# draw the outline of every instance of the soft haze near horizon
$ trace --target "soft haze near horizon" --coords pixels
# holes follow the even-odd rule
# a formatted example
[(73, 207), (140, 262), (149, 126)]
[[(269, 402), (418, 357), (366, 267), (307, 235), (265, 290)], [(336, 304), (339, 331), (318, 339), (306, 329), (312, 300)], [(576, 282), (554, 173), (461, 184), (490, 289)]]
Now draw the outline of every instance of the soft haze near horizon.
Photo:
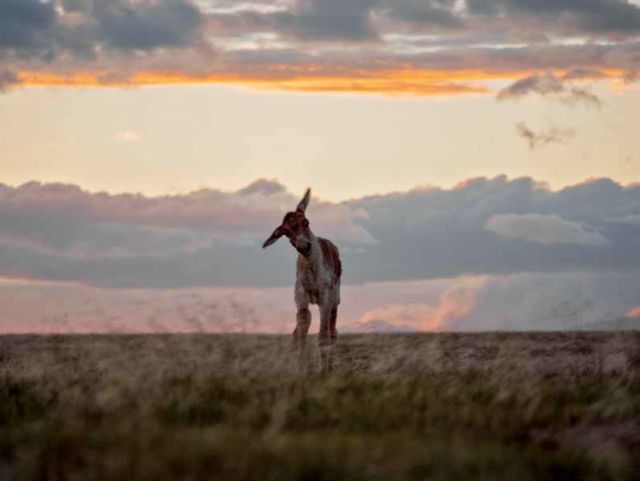
[(314, 192), (308, 214), (314, 231), (337, 242), (345, 265), (341, 326), (350, 330), (566, 329), (640, 321), (640, 137), (636, 133), (640, 118), (640, 2), (617, 0), (563, 2), (524, 0), (258, 0), (240, 3), (223, 0), (102, 1), (98, 0), (0, 0), (0, 291), (2, 332), (290, 331), (294, 317), (291, 291), (295, 255), (285, 241), (264, 252), (259, 245), (309, 185)]

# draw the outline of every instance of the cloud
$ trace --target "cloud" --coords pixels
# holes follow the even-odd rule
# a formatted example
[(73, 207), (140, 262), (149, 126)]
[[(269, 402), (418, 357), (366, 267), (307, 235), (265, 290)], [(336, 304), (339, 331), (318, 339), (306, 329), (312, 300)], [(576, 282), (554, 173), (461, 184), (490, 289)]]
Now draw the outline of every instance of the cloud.
[(286, 194), (286, 187), (277, 181), (277, 179), (258, 179), (238, 191), (239, 194), (246, 195), (262, 194), (263, 195)]
[(623, 217), (612, 219), (611, 220), (611, 221), (631, 224), (640, 225), (640, 214), (632, 214)]
[(340, 0), (297, 0), (295, 9), (289, 13), (279, 13), (273, 14), (277, 20), (277, 25), (298, 38), (305, 39), (359, 40), (374, 39), (377, 35), (370, 22), (371, 9), (378, 2), (374, 0), (355, 0), (348, 2)]
[[(470, 1), (465, 4), (452, 0), (357, 0), (343, 3), (337, 0), (258, 1), (246, 2), (171, 0), (58, 1), (52, 2), (0, 0), (3, 13), (0, 23), (0, 68), (15, 72), (19, 85), (82, 86), (137, 85), (187, 83), (227, 83), (305, 92), (351, 92), (432, 96), (477, 94), (493, 92), (488, 81), (523, 80), (541, 71), (553, 72), (562, 90), (547, 94), (569, 104), (599, 105), (598, 98), (575, 81), (607, 82), (628, 77), (639, 67), (640, 42), (633, 27), (639, 8), (623, 2), (598, 0), (587, 2)], [(538, 90), (555, 89), (553, 80), (537, 79)], [(502, 97), (515, 98), (507, 88)], [(526, 85), (514, 85), (514, 93)]]
[[(0, 185), (0, 252), (13, 258), (8, 262), (0, 264), (0, 271), (9, 276), (81, 281), (92, 284), (151, 287), (184, 285), (284, 283), (291, 273), (283, 247), (275, 248), (271, 257), (265, 259), (259, 246), (287, 212), (295, 207), (299, 199), (274, 181), (260, 180), (234, 193), (205, 189), (184, 195), (152, 197), (135, 194), (113, 195), (87, 192), (74, 185), (29, 183), (16, 188)], [(314, 198), (309, 209), (313, 227), (336, 241), (355, 248), (376, 243), (375, 239), (355, 221), (367, 213), (341, 205), (333, 204)]]
[(0, 50), (13, 48), (24, 49), (35, 49), (39, 47), (46, 47), (56, 23), (56, 13), (52, 2), (45, 3), (37, 0), (0, 0), (0, 45)]
[(599, 323), (604, 327), (607, 322), (623, 319), (628, 311), (640, 304), (640, 295), (636, 287), (640, 281), (640, 275), (636, 273), (583, 273), (568, 272), (556, 274), (522, 274), (492, 277), (486, 280), (481, 290), (477, 293), (473, 311), (466, 318), (461, 327), (466, 330), (564, 330), (578, 328)]
[(289, 2), (255, 4), (246, 4), (242, 9), (239, 4), (232, 7), (224, 6), (212, 9), (209, 16), (210, 24), (217, 34), (234, 32), (246, 36), (257, 33), (269, 33), (291, 42), (313, 43), (342, 42), (356, 43), (377, 40), (377, 32), (371, 22), (371, 13), (378, 0), (355, 0), (345, 3), (338, 0), (294, 0)]
[[(43, 218), (66, 218), (75, 221), (106, 222), (162, 227), (201, 229), (215, 229), (219, 232), (234, 234), (239, 232), (264, 234), (265, 230), (272, 229), (275, 222), (279, 222), (286, 211), (294, 207), (299, 199), (277, 182), (261, 179), (235, 192), (225, 192), (213, 189), (203, 189), (182, 195), (150, 197), (139, 194), (123, 194), (111, 195), (103, 192), (91, 193), (71, 184), (30, 182), (14, 188), (0, 184), (0, 208), (7, 222), (12, 216), (31, 217), (34, 221)], [(362, 212), (352, 211), (345, 206), (328, 203), (314, 198), (312, 204), (315, 220), (322, 227), (330, 229), (337, 235), (355, 235), (354, 241), (372, 242), (353, 222), (353, 218), (366, 214)]]
[(380, 16), (391, 20), (404, 22), (411, 25), (425, 27), (434, 27), (455, 28), (464, 26), (464, 20), (455, 12), (456, 0), (387, 0), (380, 3), (380, 7), (376, 13)]
[(134, 2), (118, 0), (116, 1), (97, 3), (93, 13), (93, 17), (97, 23), (97, 37), (106, 45), (117, 49), (134, 50), (151, 50), (163, 47), (178, 47), (190, 45), (197, 37), (202, 21), (202, 15), (199, 9), (188, 0), (167, 0), (160, 2)]
[(498, 97), (502, 99), (511, 98), (518, 98), (532, 93), (536, 93), (541, 95), (556, 94), (564, 91), (564, 85), (561, 79), (557, 78), (553, 73), (546, 73), (543, 75), (533, 75), (520, 79), (501, 91)]
[(598, 108), (602, 107), (602, 103), (599, 97), (588, 90), (584, 88), (576, 87), (572, 87), (568, 89), (568, 94), (560, 100), (570, 106), (581, 104)]
[(0, 8), (3, 13), (0, 19), (0, 61), (3, 48), (8, 58), (15, 61), (21, 59), (37, 60), (50, 68), (58, 62), (68, 61), (69, 53), (75, 61), (93, 62), (113, 49), (124, 53), (140, 51), (150, 52), (160, 48), (195, 47), (200, 40), (201, 12), (190, 0), (168, 0), (154, 1), (142, 0), (84, 1), (43, 2), (36, 0), (0, 0)]
[[(640, 224), (617, 221), (637, 214), (640, 207), (640, 186), (622, 186), (608, 179), (596, 179), (555, 191), (528, 178), (510, 180), (502, 176), (491, 179), (471, 179), (450, 189), (430, 187), (333, 203), (313, 197), (308, 213), (312, 229), (318, 235), (334, 240), (340, 249), (344, 267), (344, 284), (479, 275), (500, 275), (524, 272), (634, 272), (640, 269)], [(299, 199), (276, 181), (263, 179), (232, 193), (209, 188), (183, 195), (149, 197), (138, 194), (91, 193), (73, 185), (29, 183), (18, 187), (0, 186), (0, 275), (6, 277), (81, 282), (93, 285), (123, 287), (254, 286), (289, 286), (293, 282), (295, 254), (286, 242), (279, 242), (266, 252), (260, 248), (261, 243)]]
[(632, 318), (640, 317), (640, 306), (637, 306), (632, 308), (627, 312), (625, 313), (625, 317)]
[(556, 1), (552, 0), (468, 0), (467, 5), (471, 13), (488, 17), (501, 17), (507, 20), (518, 22), (524, 19), (546, 31), (577, 32), (594, 35), (603, 34), (615, 34), (636, 33), (640, 32), (640, 7), (625, 0)]
[(18, 83), (18, 79), (15, 73), (9, 70), (0, 70), (0, 93), (8, 89), (12, 86)]
[(409, 329), (432, 332), (454, 330), (462, 323), (473, 309), (476, 291), (480, 288), (483, 280), (474, 279), (472, 283), (468, 278), (462, 283), (442, 292), (436, 305), (422, 304), (391, 304), (376, 308), (366, 312), (354, 327), (355, 331), (368, 330), (374, 327), (379, 331), (384, 325), (386, 330), (405, 330)]
[(587, 68), (575, 67), (566, 72), (562, 77), (563, 80), (581, 80), (588, 79), (586, 80), (601, 79), (608, 78), (608, 74), (599, 70)]
[[(498, 93), (498, 100), (518, 99), (531, 94), (535, 94), (556, 99), (570, 106), (581, 104), (594, 107), (601, 107), (601, 100), (591, 92), (586, 89), (581, 87), (569, 86), (566, 82), (576, 79), (576, 71), (572, 70), (562, 77), (558, 77), (554, 74), (549, 72), (541, 75), (532, 75), (518, 80)], [(584, 71), (581, 77), (579, 78), (584, 78)]]
[(530, 150), (535, 150), (554, 143), (565, 143), (576, 135), (575, 130), (566, 128), (552, 127), (546, 130), (535, 132), (523, 122), (516, 124), (516, 130), (519, 136), (520, 136), (527, 140)]
[[(351, 279), (364, 281), (432, 278), (470, 274), (501, 274), (523, 272), (561, 272), (566, 270), (597, 271), (633, 271), (640, 267), (632, 252), (640, 246), (639, 225), (612, 223), (610, 219), (632, 215), (640, 206), (640, 187), (623, 187), (607, 179), (596, 179), (555, 191), (528, 178), (509, 180), (501, 176), (493, 179), (471, 179), (451, 189), (419, 188), (407, 192), (368, 197), (350, 202), (351, 206), (365, 210), (369, 216), (358, 221), (379, 242), (343, 263)], [(502, 215), (558, 216), (560, 221), (544, 217), (542, 222), (572, 232), (575, 244), (530, 242), (499, 236), (485, 227), (489, 218)], [(579, 224), (582, 229), (572, 229), (571, 224)], [(348, 270), (349, 263), (356, 264)], [(626, 212), (619, 215), (612, 212)]]
[(293, 39), (306, 41), (327, 42), (345, 41), (350, 42), (370, 42), (379, 41), (384, 28), (381, 24), (393, 24), (411, 29), (420, 26), (452, 28), (460, 27), (464, 23), (453, 10), (455, 2), (451, 0), (400, 0), (396, 1), (382, 0), (355, 0), (348, 2), (337, 0), (298, 0), (290, 3), (290, 9), (274, 8), (270, 10), (264, 8), (236, 9), (233, 15), (228, 9), (215, 15), (216, 25), (226, 29), (231, 28), (240, 28), (248, 31), (265, 30)]
[(490, 231), (510, 239), (520, 239), (547, 245), (560, 244), (572, 244), (597, 246), (606, 243), (605, 238), (598, 232), (587, 228), (579, 223), (567, 221), (556, 215), (534, 214), (503, 214), (490, 217), (486, 222), (485, 226)]

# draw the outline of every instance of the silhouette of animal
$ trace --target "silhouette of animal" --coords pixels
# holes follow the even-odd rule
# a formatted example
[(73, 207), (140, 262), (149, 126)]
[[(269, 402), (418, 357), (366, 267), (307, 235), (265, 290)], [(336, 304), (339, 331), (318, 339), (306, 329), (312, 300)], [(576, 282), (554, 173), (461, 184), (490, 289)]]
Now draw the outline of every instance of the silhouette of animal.
[(296, 325), (293, 335), (294, 343), (304, 349), (311, 320), (310, 304), (318, 304), (320, 313), (320, 325), (318, 341), (320, 346), (333, 345), (337, 339), (337, 331), (336, 327), (338, 306), (340, 302), (340, 287), (342, 267), (338, 249), (331, 241), (314, 235), (305, 214), (310, 198), (311, 192), (308, 188), (295, 211), (289, 212), (285, 215), (282, 222), (264, 243), (263, 248), (270, 246), (285, 235), (298, 253), (294, 296), (297, 308)]

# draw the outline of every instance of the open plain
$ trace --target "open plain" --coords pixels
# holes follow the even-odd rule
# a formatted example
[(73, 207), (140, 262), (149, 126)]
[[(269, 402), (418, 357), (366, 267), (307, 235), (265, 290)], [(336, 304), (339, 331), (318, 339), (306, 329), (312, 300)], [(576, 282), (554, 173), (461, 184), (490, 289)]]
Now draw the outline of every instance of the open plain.
[(332, 355), (333, 370), (323, 372), (314, 342), (303, 360), (291, 349), (289, 336), (249, 335), (170, 335), (0, 336), (0, 480), (281, 480), (520, 480), (547, 479), (632, 480), (640, 477), (640, 332), (615, 333), (554, 333), (402, 334), (342, 335)]

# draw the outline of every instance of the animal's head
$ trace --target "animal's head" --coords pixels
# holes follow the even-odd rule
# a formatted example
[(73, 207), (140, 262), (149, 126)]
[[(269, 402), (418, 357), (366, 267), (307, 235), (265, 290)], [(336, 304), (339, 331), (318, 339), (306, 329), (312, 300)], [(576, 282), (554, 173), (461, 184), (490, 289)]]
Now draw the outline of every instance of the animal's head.
[(303, 256), (309, 256), (311, 252), (311, 232), (309, 228), (309, 222), (305, 215), (305, 212), (308, 205), (311, 193), (308, 188), (302, 199), (297, 206), (295, 211), (289, 212), (285, 215), (281, 224), (276, 228), (268, 239), (263, 244), (263, 249), (276, 242), (283, 235), (287, 237), (294, 248)]

